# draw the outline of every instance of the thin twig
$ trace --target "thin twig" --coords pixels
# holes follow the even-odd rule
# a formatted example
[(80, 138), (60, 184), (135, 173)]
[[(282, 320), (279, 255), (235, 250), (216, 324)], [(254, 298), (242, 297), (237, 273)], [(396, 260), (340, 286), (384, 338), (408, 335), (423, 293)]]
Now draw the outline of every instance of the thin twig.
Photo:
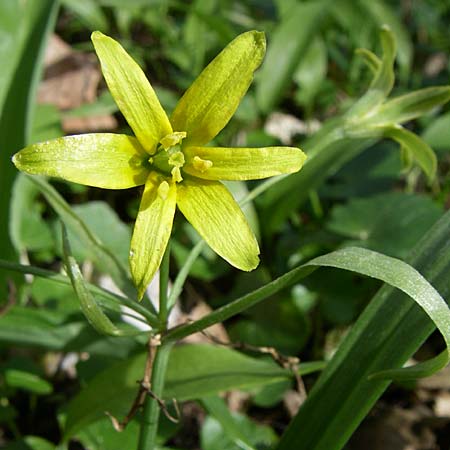
[(161, 344), (160, 335), (150, 336), (148, 343), (148, 350), (143, 379), (139, 383), (139, 389), (131, 407), (128, 413), (122, 421), (120, 421), (108, 412), (104, 412), (110, 418), (114, 428), (119, 432), (123, 431), (142, 406), (143, 406), (146, 395), (151, 393), (151, 377), (154, 359), (156, 354), (155, 349)]
[(282, 354), (272, 347), (260, 347), (245, 343), (239, 342), (225, 342), (210, 334), (206, 330), (202, 330), (199, 332), (216, 344), (240, 350), (247, 351), (269, 355), (276, 363), (285, 369), (291, 371), (295, 379), (297, 392), (301, 395), (302, 398), (306, 399), (307, 395), (304, 383), (298, 369), (300, 361), (299, 358)]
[(3, 305), (0, 308), (0, 316), (4, 316), (16, 303), (17, 299), (17, 289), (14, 283), (11, 279), (8, 279), (8, 293), (7, 302)]

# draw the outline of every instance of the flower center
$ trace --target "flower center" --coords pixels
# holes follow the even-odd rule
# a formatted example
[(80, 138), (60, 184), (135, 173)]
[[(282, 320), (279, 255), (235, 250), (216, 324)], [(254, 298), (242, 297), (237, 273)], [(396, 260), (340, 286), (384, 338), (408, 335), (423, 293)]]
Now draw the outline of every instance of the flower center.
[(174, 132), (162, 138), (156, 154), (151, 157), (148, 161), (158, 170), (167, 175), (171, 175), (173, 181), (178, 182), (183, 180), (180, 169), (182, 168), (185, 162), (185, 158), (181, 148), (181, 142), (186, 136), (186, 132)]

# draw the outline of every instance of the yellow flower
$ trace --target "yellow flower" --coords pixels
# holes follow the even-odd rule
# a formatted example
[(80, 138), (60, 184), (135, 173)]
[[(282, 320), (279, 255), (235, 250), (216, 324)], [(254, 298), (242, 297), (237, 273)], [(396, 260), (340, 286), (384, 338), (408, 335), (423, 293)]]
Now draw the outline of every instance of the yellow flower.
[(70, 136), (28, 146), (12, 158), (17, 168), (28, 173), (52, 176), (87, 185), (111, 189), (123, 189), (141, 185), (145, 186), (132, 238), (129, 258), (131, 272), (140, 299), (159, 266), (170, 236), (176, 206), (215, 252), (237, 268), (250, 271), (259, 264), (259, 251), (258, 244), (242, 212), (230, 193), (219, 180), (244, 180), (257, 179), (299, 171), (306, 157), (300, 149), (288, 147), (244, 148), (203, 147), (218, 134), (231, 118), (252, 81), (253, 73), (260, 64), (265, 52), (265, 39), (263, 33), (252, 31), (244, 33), (237, 37), (207, 66), (180, 100), (169, 120), (148, 80), (139, 66), (115, 40), (97, 31), (92, 34), (92, 40), (110, 91), (136, 137), (125, 135), (105, 133)]

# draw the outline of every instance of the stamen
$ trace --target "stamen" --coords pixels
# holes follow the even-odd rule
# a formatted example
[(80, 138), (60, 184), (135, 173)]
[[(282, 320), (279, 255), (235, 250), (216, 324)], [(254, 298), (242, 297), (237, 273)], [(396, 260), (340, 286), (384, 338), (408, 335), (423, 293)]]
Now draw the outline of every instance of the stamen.
[(157, 191), (158, 195), (162, 200), (166, 200), (168, 196), (168, 194), (170, 187), (167, 181), (162, 181), (158, 187)]
[(181, 182), (183, 179), (181, 174), (180, 169), (179, 167), (173, 167), (173, 170), (172, 168), (171, 173), (173, 181), (177, 182)]
[(201, 158), (197, 156), (196, 155), (193, 159), (193, 165), (195, 169), (202, 173), (209, 169), (213, 166), (213, 162), (209, 160), (204, 160)]
[(174, 146), (180, 143), (187, 136), (186, 132), (176, 132), (169, 134), (164, 137), (159, 141), (166, 152), (169, 148)]

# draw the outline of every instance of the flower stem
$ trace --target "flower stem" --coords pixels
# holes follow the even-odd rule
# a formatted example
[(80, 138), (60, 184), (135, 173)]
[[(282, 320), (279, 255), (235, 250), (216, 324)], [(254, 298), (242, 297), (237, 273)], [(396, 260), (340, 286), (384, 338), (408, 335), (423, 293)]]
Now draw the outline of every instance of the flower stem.
[[(152, 362), (150, 367), (146, 369), (151, 371), (149, 390), (144, 403), (143, 418), (140, 433), (138, 450), (153, 450), (156, 445), (156, 440), (160, 410), (162, 406), (162, 399), (166, 370), (170, 353), (173, 343), (170, 343), (154, 347), (149, 346), (149, 356), (153, 350), (155, 353), (154, 359), (150, 358)], [(164, 254), (159, 270), (159, 311), (158, 315), (159, 327), (162, 331), (167, 329), (169, 308), (168, 307), (168, 289), (170, 258), (170, 240)]]
[(170, 254), (170, 240), (164, 254), (159, 270), (159, 312), (158, 316), (160, 324), (160, 328), (163, 330), (167, 329), (168, 311), (168, 284), (169, 276)]
[(148, 394), (145, 399), (142, 422), (140, 432), (138, 450), (154, 450), (156, 446), (156, 441), (160, 411), (161, 407), (160, 403), (163, 393), (166, 370), (171, 349), (173, 345), (172, 343), (162, 345), (156, 349), (156, 354), (153, 363), (150, 388), (152, 395)]

